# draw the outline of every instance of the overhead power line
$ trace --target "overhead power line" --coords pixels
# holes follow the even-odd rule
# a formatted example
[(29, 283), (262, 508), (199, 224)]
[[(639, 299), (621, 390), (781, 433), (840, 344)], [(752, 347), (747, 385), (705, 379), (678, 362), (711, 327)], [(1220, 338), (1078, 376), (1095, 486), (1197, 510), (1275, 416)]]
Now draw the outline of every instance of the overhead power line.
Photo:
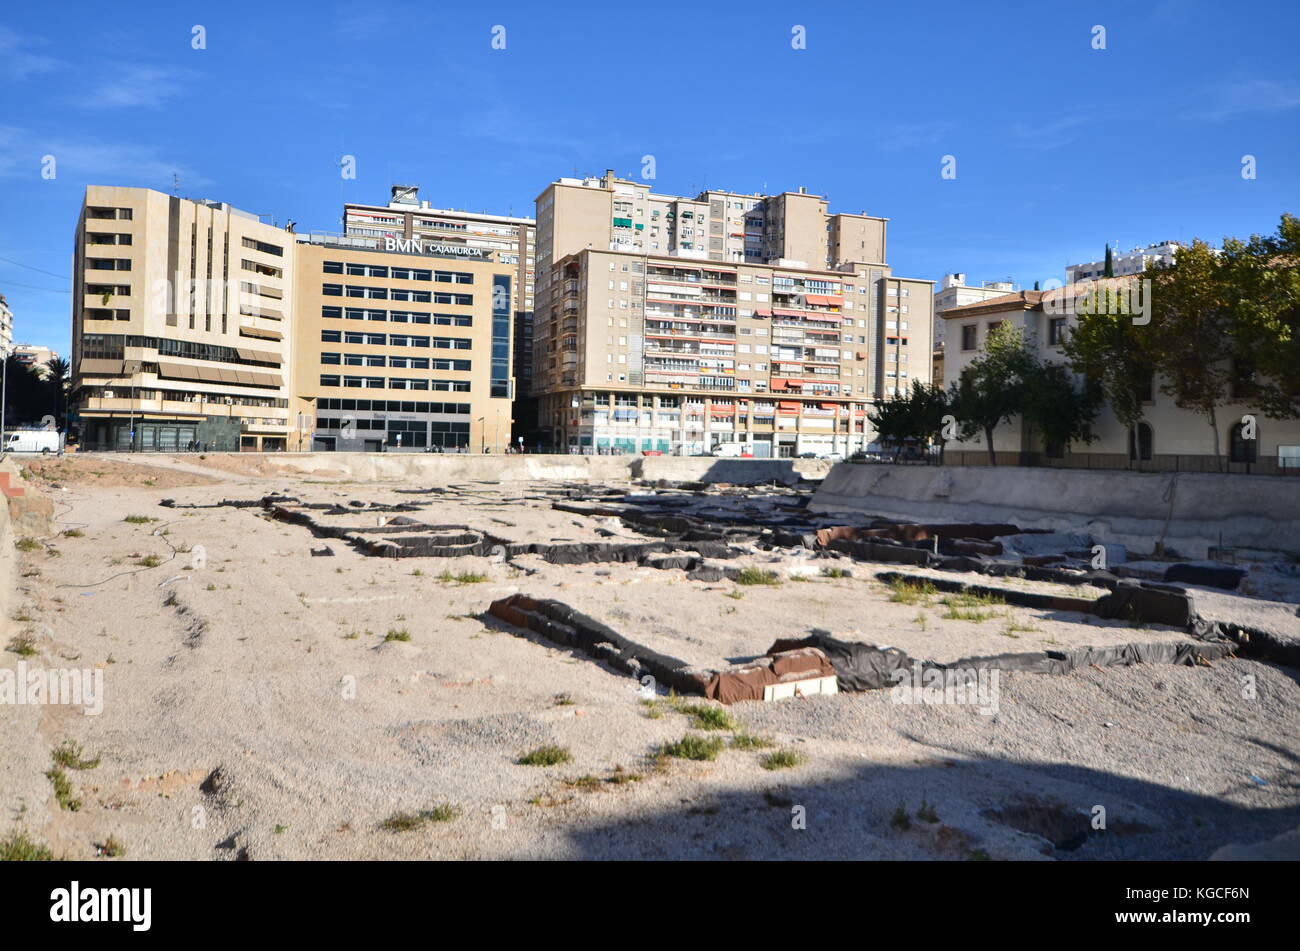
[(11, 259), (4, 257), (0, 257), (0, 261), (4, 261), (8, 263), (34, 271), (66, 281), (71, 279), (69, 277), (51, 272)]

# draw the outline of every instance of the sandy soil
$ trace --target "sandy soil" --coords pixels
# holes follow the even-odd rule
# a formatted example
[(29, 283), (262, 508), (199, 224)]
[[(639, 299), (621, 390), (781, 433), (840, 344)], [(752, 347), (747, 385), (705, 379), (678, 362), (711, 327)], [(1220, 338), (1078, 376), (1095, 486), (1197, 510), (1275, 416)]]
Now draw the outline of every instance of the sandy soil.
[[(0, 707), (0, 834), (19, 827), (63, 856), (88, 859), (112, 835), (131, 858), (843, 858), (1203, 858), (1225, 843), (1265, 839), (1300, 824), (1300, 795), (1295, 784), (1300, 693), (1295, 671), (1239, 659), (1197, 668), (1092, 669), (1066, 677), (1002, 674), (998, 711), (898, 703), (886, 691), (728, 708), (745, 729), (801, 756), (790, 770), (763, 769), (764, 750), (728, 749), (709, 762), (651, 758), (658, 745), (700, 732), (672, 709), (652, 718), (630, 679), (485, 616), (490, 601), (516, 591), (560, 599), (685, 658), (711, 663), (761, 652), (775, 639), (819, 627), (935, 657), (1182, 636), (1001, 606), (982, 622), (943, 619), (943, 604), (899, 604), (879, 582), (855, 578), (744, 587), (686, 581), (684, 573), (619, 565), (551, 566), (532, 556), (515, 566), (482, 559), (374, 559), (248, 508), (165, 509), (159, 500), (203, 504), (285, 490), (311, 501), (432, 501), (420, 517), (525, 540), (606, 540), (597, 529), (643, 538), (620, 524), (556, 511), (537, 499), (544, 486), (468, 486), (442, 497), (401, 495), (393, 488), (243, 471), (206, 484), (163, 483), (198, 476), (189, 460), (105, 482), (103, 457), (83, 457), (56, 478), (60, 528), (80, 532), (25, 553), (5, 636), (29, 629), (37, 640), (31, 665), (101, 669), (107, 685), (102, 715), (52, 705)], [(47, 776), (52, 748), (70, 738), (100, 764), (67, 773), (80, 810), (60, 809)], [(386, 817), (450, 804), (456, 817), (400, 833), (380, 828)], [(568, 748), (572, 760), (552, 767), (518, 765), (519, 756), (546, 743)], [(1107, 831), (1092, 832), (1084, 815), (1100, 804), (1110, 817)], [(485, 575), (473, 583), (440, 580), (443, 571)], [(6, 651), (0, 665), (14, 669), (20, 658)]]

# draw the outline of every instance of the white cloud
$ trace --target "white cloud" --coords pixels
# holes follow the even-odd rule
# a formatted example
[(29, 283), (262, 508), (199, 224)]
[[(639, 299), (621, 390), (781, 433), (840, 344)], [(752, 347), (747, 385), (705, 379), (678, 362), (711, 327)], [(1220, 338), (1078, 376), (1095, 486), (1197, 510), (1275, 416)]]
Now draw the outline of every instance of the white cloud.
[(32, 42), (6, 27), (0, 26), (0, 76), (14, 80), (21, 81), (33, 76), (57, 70), (63, 65), (59, 60), (26, 49)]
[(101, 84), (84, 99), (78, 99), (80, 104), (103, 108), (156, 108), (167, 100), (181, 94), (183, 81), (193, 74), (185, 71), (146, 66), (122, 65), (108, 65), (103, 72), (112, 77)]
[(208, 187), (213, 183), (186, 163), (171, 160), (162, 155), (154, 147), (85, 139), (41, 138), (15, 126), (0, 126), (0, 178), (41, 180), (42, 158), (47, 155), (54, 156), (58, 178), (108, 184), (135, 185), (170, 191), (173, 173), (178, 175), (187, 190)]

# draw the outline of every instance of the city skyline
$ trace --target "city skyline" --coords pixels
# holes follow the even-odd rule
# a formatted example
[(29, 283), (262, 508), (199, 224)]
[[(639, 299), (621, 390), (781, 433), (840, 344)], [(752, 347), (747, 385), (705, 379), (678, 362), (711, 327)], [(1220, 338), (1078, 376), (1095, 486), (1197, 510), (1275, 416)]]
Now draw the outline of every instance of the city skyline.
[[(1097, 260), (1105, 243), (1120, 247), (1271, 231), (1282, 211), (1294, 210), (1300, 75), (1284, 53), (1296, 11), (1271, 3), (1251, 23), (1226, 19), (1209, 3), (1167, 3), (1140, 12), (1107, 3), (1088, 11), (1009, 6), (996, 22), (972, 19), (953, 4), (935, 4), (926, 14), (759, 6), (704, 12), (668, 4), (651, 21), (597, 8), (432, 13), (413, 6), (322, 7), (319, 27), (307, 28), (290, 12), (259, 10), (258, 30), (246, 30), (235, 7), (200, 15), (157, 6), (129, 32), (115, 26), (64, 36), (33, 12), (13, 11), (0, 26), (0, 84), (13, 104), (1, 126), (0, 192), (8, 212), (0, 221), (0, 286), (15, 314), (14, 339), (69, 352), (71, 235), (87, 184), (148, 187), (185, 197), (218, 199), (304, 230), (340, 231), (344, 203), (383, 204), (393, 182), (418, 184), (433, 206), (532, 217), (536, 195), (557, 177), (614, 171), (639, 179), (652, 155), (654, 192), (691, 195), (710, 187), (773, 193), (805, 187), (840, 210), (890, 218), (890, 260), (899, 272), (933, 280), (960, 270), (975, 282), (1010, 279), (1024, 287), (1062, 277), (1066, 263)], [(635, 56), (655, 55), (684, 35), (719, 37), (735, 59), (719, 62), (712, 43), (696, 67), (637, 69)], [(369, 57), (355, 51), (437, 29), (428, 57)], [(716, 93), (717, 72), (739, 83), (747, 63), (755, 65), (753, 88)], [(853, 107), (854, 121), (835, 119), (854, 89), (881, 102)], [(869, 83), (858, 69), (862, 47), (880, 57)], [(76, 65), (94, 55), (104, 66), (88, 84)], [(893, 81), (920, 66), (929, 72), (925, 84)], [(960, 54), (962, 44), (988, 48), (985, 62)], [(873, 36), (907, 36), (901, 53)], [(956, 178), (942, 178), (944, 155), (954, 157)], [(554, 56), (566, 39), (585, 56)], [(1095, 49), (1094, 25), (1104, 25), (1106, 49)], [(1253, 156), (1256, 178), (1243, 178), (1244, 157)], [(355, 157), (355, 179), (341, 175), (348, 155)], [(1186, 61), (1199, 64), (1191, 78), (1180, 78)], [(1279, 29), (1256, 29), (1268, 17)]]

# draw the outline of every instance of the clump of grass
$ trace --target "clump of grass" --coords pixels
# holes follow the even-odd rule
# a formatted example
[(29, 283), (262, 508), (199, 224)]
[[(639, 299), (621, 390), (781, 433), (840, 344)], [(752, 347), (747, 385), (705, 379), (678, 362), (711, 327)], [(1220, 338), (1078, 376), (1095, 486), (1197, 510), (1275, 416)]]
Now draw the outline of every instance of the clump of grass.
[(5, 649), (24, 658), (37, 654), (37, 639), (32, 631), (24, 631), (11, 638)]
[(446, 583), (470, 584), (483, 582), (489, 579), (486, 574), (466, 571), (454, 574), (449, 569), (445, 569), (437, 576), (436, 580)]
[(64, 537), (73, 538), (77, 538), (84, 537), (84, 533), (81, 529), (66, 529), (61, 533)]
[(707, 704), (698, 703), (674, 705), (677, 711), (689, 717), (693, 727), (704, 730), (736, 730), (739, 726), (736, 720), (722, 707)]
[(539, 766), (550, 766), (568, 762), (572, 759), (571, 753), (565, 748), (551, 744), (541, 746), (523, 755), (516, 761), (518, 765)]
[(641, 781), (642, 777), (640, 774), (626, 771), (621, 765), (616, 765), (611, 775), (606, 778), (605, 782), (613, 784), (624, 784)]
[(22, 829), (16, 829), (0, 841), (0, 861), (54, 861), (55, 857), (49, 848), (43, 844), (32, 840)]
[(991, 856), (985, 849), (973, 849), (968, 854), (968, 861), (991, 861)]
[(735, 749), (763, 749), (772, 747), (776, 744), (769, 738), (755, 735), (744, 732), (737, 732), (730, 740), (731, 747)]
[(1038, 632), (1040, 629), (1035, 625), (1031, 623), (1017, 621), (1008, 611), (1007, 616), (1007, 623), (1003, 632), (1005, 635), (1014, 637), (1016, 632)]
[(933, 824), (940, 821), (934, 806), (923, 799), (922, 803), (917, 812), (917, 818), (925, 822)]
[(57, 766), (77, 770), (84, 770), (97, 768), (100, 764), (101, 756), (95, 756), (93, 760), (87, 758), (81, 745), (68, 738), (51, 751), (52, 762)]
[(118, 840), (114, 836), (110, 835), (103, 843), (95, 845), (99, 854), (106, 857), (114, 858), (126, 855), (126, 847)]
[(701, 761), (710, 761), (715, 760), (724, 747), (724, 740), (720, 737), (705, 737), (694, 734), (688, 734), (681, 739), (664, 745), (659, 749), (659, 753), (663, 756)]
[(749, 586), (754, 585), (764, 585), (773, 586), (781, 584), (780, 580), (774, 572), (748, 565), (740, 570), (734, 580), (736, 584)]
[(417, 568), (410, 572), (411, 577), (422, 577), (424, 573), (421, 569)]
[(823, 568), (822, 574), (824, 577), (834, 579), (841, 579), (850, 577), (850, 572), (846, 569), (833, 567)]
[(989, 608), (1005, 603), (1001, 597), (994, 595), (984, 595), (966, 592), (948, 595), (940, 599), (947, 609), (942, 617), (952, 620), (966, 620), (978, 623), (994, 617), (996, 613)]
[(441, 804), (429, 809), (416, 812), (397, 812), (380, 822), (380, 828), (385, 831), (396, 832), (414, 831), (430, 823), (452, 821), (461, 815), (460, 808), (450, 804)]
[(74, 796), (72, 785), (62, 767), (55, 766), (48, 770), (45, 774), (52, 784), (56, 798), (62, 810), (75, 812), (80, 810), (82, 804), (80, 799)]
[(927, 631), (928, 618), (924, 611), (920, 611), (914, 620), (918, 625), (921, 631)]
[(132, 524), (148, 524), (159, 520), (155, 518), (141, 515), (128, 515), (123, 520), (124, 522)]
[(566, 693), (561, 693), (553, 696), (552, 701), (554, 706), (565, 706), (574, 705), (576, 702), (570, 694)]
[(895, 829), (901, 831), (905, 831), (911, 829), (911, 819), (904, 806), (900, 803), (891, 816), (890, 821), (890, 826)]
[(888, 600), (895, 603), (916, 604), (936, 594), (937, 590), (933, 584), (927, 581), (921, 582), (913, 582), (900, 578), (895, 578), (888, 583), (891, 593)]
[(663, 717), (666, 702), (660, 699), (641, 698), (640, 703), (643, 708), (643, 715), (649, 719), (658, 719)]
[(589, 791), (600, 788), (602, 781), (600, 778), (590, 774), (584, 776), (562, 780), (567, 787), (583, 789)]
[(347, 633), (342, 635), (341, 634), (342, 639), (352, 640), (359, 638), (359, 633), (356, 631), (351, 631)]
[(152, 554), (136, 559), (135, 564), (147, 568), (151, 568), (156, 567), (162, 564), (162, 558), (157, 555)]
[(402, 629), (389, 629), (383, 638), (385, 643), (392, 641), (407, 642), (411, 641), (411, 634), (404, 628)]
[(743, 599), (744, 595), (744, 591), (734, 590), (727, 593), (725, 596), (732, 599), (737, 600)]
[(15, 543), (15, 547), (21, 551), (32, 551), (41, 548), (40, 542), (34, 538), (28, 537), (19, 538)]
[(1005, 601), (1002, 596), (995, 594), (982, 594), (971, 592), (961, 592), (959, 593), (945, 596), (941, 602), (945, 604), (955, 604), (968, 607), (982, 607), (1005, 606)]
[(32, 615), (30, 611), (26, 606), (17, 610), (12, 616), (14, 621), (27, 622), (35, 621), (36, 617)]
[(942, 618), (952, 620), (962, 620), (980, 623), (993, 617), (993, 613), (982, 611), (978, 609), (961, 607), (954, 605), (949, 605)]
[(773, 770), (797, 767), (806, 761), (807, 757), (798, 751), (787, 749), (782, 749), (765, 754), (759, 758), (759, 763), (764, 769)]
[(205, 590), (210, 591), (216, 591), (216, 585), (212, 583), (206, 584)]

